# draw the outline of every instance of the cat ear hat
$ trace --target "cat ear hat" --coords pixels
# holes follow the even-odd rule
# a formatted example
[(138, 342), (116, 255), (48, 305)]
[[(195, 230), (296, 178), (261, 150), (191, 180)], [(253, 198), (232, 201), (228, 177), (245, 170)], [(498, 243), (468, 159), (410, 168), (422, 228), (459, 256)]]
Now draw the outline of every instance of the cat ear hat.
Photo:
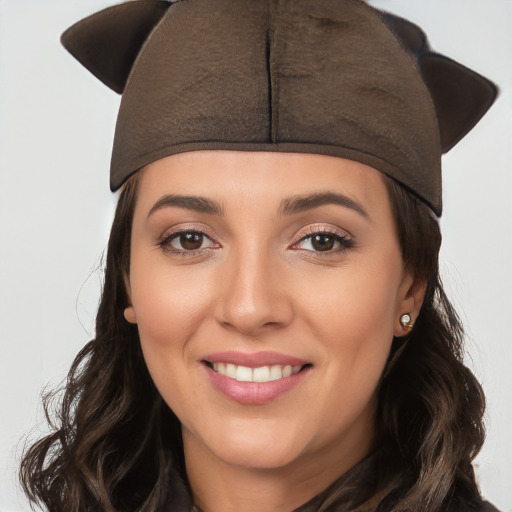
[(347, 158), (369, 165), (401, 183), (440, 216), (442, 211), (441, 182), (441, 155), (460, 141), (486, 113), (497, 96), (497, 87), (486, 78), (447, 57), (432, 51), (422, 30), (411, 22), (378, 10), (359, 0), (182, 0), (174, 3), (158, 0), (134, 0), (110, 7), (76, 23), (61, 36), (65, 48), (106, 85), (122, 95), (112, 154), (110, 185), (116, 191), (133, 173), (155, 160), (181, 152), (209, 149), (314, 153)]

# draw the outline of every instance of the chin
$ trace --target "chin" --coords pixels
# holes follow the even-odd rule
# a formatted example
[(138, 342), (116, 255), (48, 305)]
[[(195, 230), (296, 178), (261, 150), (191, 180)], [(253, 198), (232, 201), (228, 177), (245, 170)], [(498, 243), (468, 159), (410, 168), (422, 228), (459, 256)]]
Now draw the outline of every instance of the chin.
[(219, 450), (219, 453), (213, 453), (224, 463), (234, 467), (257, 469), (274, 469), (281, 468), (290, 464), (299, 457), (299, 450), (289, 450), (277, 449), (273, 445), (270, 449), (267, 444), (264, 448), (260, 447), (243, 446), (232, 447), (227, 450), (225, 449)]
[(227, 424), (217, 435), (208, 432), (205, 437), (190, 434), (190, 441), (195, 442), (199, 439), (213, 456), (224, 463), (234, 467), (261, 469), (267, 469), (280, 468), (289, 464), (301, 456), (306, 444), (303, 439), (299, 439), (295, 433), (288, 431), (284, 432), (277, 424), (265, 425), (255, 422), (259, 425), (249, 425), (245, 427), (238, 426), (230, 429)]

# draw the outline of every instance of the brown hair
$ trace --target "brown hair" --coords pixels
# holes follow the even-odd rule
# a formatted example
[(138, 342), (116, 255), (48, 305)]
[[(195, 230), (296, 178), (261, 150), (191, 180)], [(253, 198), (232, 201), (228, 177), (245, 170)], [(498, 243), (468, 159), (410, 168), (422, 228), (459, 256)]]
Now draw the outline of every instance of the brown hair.
[[(97, 316), (96, 336), (77, 356), (70, 370), (62, 397), (57, 393), (45, 396), (45, 410), (53, 433), (33, 444), (25, 453), (20, 472), (22, 484), (31, 501), (45, 505), (51, 512), (108, 511), (126, 510), (156, 512), (164, 501), (170, 477), (186, 480), (179, 420), (161, 398), (153, 384), (143, 359), (136, 327), (126, 322), (122, 314), (127, 302), (124, 278), (129, 269), (131, 228), (139, 178), (135, 175), (126, 185), (120, 196), (108, 246), (103, 293)], [(439, 228), (428, 207), (388, 177), (387, 182), (405, 265), (413, 274), (427, 282), (427, 294), (416, 324), (399, 356), (380, 385), (375, 464), (370, 475), (363, 471), (354, 471), (343, 487), (332, 492), (320, 510), (325, 510), (333, 500), (345, 500), (351, 511), (422, 511), (459, 510), (481, 502), (471, 464), (484, 441), (483, 423), (484, 399), (481, 388), (470, 371), (463, 364), (463, 336), (461, 324), (443, 290), (438, 273), (438, 255), (441, 239)], [(50, 408), (53, 401), (60, 401), (56, 418), (51, 417)], [(391, 356), (401, 347), (405, 340), (396, 338)]]

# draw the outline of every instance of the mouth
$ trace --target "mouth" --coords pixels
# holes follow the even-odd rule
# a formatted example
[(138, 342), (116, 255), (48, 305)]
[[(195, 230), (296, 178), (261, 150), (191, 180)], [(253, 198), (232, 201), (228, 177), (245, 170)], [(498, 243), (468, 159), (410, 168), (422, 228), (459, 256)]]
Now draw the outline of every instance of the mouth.
[(210, 369), (228, 378), (233, 379), (239, 382), (244, 382), (265, 383), (275, 381), (295, 375), (312, 365), (311, 364), (297, 365), (267, 365), (254, 368), (246, 366), (238, 365), (232, 363), (203, 361)]
[(298, 386), (311, 372), (313, 365), (297, 358), (269, 352), (254, 354), (245, 354), (237, 352), (225, 352), (208, 356), (201, 362), (210, 381), (217, 390), (230, 399), (245, 405), (262, 405), (271, 402), (280, 396)]

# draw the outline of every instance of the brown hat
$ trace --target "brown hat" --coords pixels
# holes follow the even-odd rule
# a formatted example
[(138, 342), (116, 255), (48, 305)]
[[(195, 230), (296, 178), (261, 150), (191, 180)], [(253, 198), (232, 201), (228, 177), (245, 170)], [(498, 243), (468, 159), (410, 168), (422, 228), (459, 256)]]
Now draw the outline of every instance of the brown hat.
[(139, 0), (110, 7), (75, 24), (62, 35), (62, 43), (78, 60), (109, 87), (122, 94), (111, 163), (111, 188), (116, 191), (138, 168), (166, 156), (191, 150), (216, 149), (317, 153), (347, 158), (372, 166), (400, 182), (429, 205), (436, 214), (441, 215), (441, 155), (463, 138), (489, 109), (497, 94), (497, 87), (487, 79), (448, 58), (432, 52), (422, 30), (410, 22), (373, 8), (361, 0), (183, 0), (173, 3), (157, 0)]

